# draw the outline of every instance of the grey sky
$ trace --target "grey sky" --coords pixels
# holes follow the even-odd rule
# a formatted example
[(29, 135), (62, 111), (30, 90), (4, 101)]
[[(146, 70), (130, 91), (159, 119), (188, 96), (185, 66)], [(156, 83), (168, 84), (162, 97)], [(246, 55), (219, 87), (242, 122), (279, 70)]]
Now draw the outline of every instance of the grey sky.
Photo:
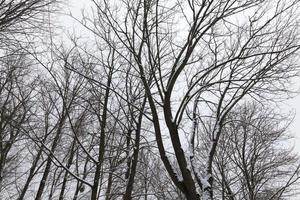
[[(297, 97), (288, 100), (283, 103), (284, 104), (285, 104), (283, 112), (287, 112), (291, 111), (295, 113), (295, 117), (293, 122), (291, 125), (290, 129), (291, 133), (295, 136), (295, 141), (294, 139), (295, 145), (295, 151), (299, 152), (300, 154), (300, 95), (295, 96)], [(91, 5), (91, 1), (83, 0), (68, 0), (69, 7), (68, 8), (71, 12), (73, 16), (78, 17), (80, 17), (82, 9), (88, 9)], [(74, 20), (69, 17), (65, 16), (66, 17), (62, 17), (62, 21), (63, 25), (69, 28), (70, 28), (69, 32), (75, 31), (77, 33), (82, 32), (79, 30), (85, 30), (80, 28), (83, 28), (81, 27), (79, 28), (80, 25), (74, 21)], [(300, 78), (296, 78), (298, 79), (293, 82), (298, 85), (294, 88), (300, 88)], [(76, 28), (72, 30), (72, 26), (75, 26)], [(67, 8), (66, 11), (68, 12)]]
[[(295, 152), (298, 152), (300, 155), (300, 95), (295, 96), (297, 97), (288, 100), (283, 103), (284, 105), (283, 104), (284, 109), (282, 110), (284, 114), (290, 111), (291, 111), (295, 113), (295, 117), (293, 122), (290, 127), (290, 131), (295, 137), (296, 138), (292, 141), (294, 142)], [(89, 8), (89, 3), (87, 3), (91, 1), (81, 0), (69, 0), (69, 3), (70, 7), (66, 9), (70, 9), (73, 15), (74, 16), (79, 17), (81, 14), (81, 9), (84, 8)], [(64, 26), (71, 28), (75, 23), (73, 24), (74, 21), (69, 17), (66, 16), (62, 18), (62, 22)], [(300, 88), (300, 78), (297, 78), (297, 80), (295, 80), (295, 84), (299, 84), (296, 87)], [(76, 33), (80, 32), (81, 28), (77, 29), (76, 27)], [(297, 199), (297, 196), (293, 198)], [(72, 30), (69, 31), (72, 32)]]

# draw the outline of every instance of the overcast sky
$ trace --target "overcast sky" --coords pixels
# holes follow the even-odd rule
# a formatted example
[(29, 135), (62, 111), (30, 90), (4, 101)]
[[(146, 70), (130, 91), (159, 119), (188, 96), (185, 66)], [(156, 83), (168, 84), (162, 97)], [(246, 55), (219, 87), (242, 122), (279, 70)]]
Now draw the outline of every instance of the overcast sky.
[[(298, 95), (294, 98), (290, 99), (285, 102), (284, 103), (284, 108), (283, 112), (287, 114), (290, 110), (293, 113), (295, 113), (295, 117), (293, 122), (291, 125), (290, 129), (291, 133), (295, 136), (295, 151), (296, 151), (300, 153), (300, 132), (299, 134), (300, 126), (300, 95)], [(69, 0), (69, 5), (67, 10), (66, 8), (66, 12), (71, 12), (73, 16), (77, 17), (81, 17), (81, 12), (83, 8), (88, 9), (91, 5), (91, 1), (83, 0)], [(75, 20), (70, 18), (72, 17), (65, 16), (64, 18), (63, 16), (61, 21), (63, 26), (65, 26), (67, 31), (69, 29), (70, 32), (75, 31), (78, 33), (83, 33), (80, 31), (85, 29), (80, 29), (83, 27), (77, 27), (80, 26), (80, 25), (74, 21)], [(297, 83), (296, 88), (300, 89), (300, 78), (296, 78), (298, 79), (294, 80), (294, 81), (296, 85)]]
[[(290, 112), (295, 114), (295, 117), (293, 122), (290, 127), (290, 131), (292, 135), (296, 138), (293, 140), (294, 150), (300, 154), (300, 95), (297, 95), (296, 97), (288, 100), (283, 103), (283, 108), (284, 108), (281, 112), (286, 113)], [(81, 10), (84, 8), (89, 8), (91, 4), (88, 2), (92, 2), (91, 1), (83, 0), (69, 0), (69, 6), (66, 6), (66, 7), (65, 11), (69, 13), (70, 11), (74, 17), (81, 17)], [(64, 27), (66, 27), (66, 31), (72, 32), (74, 31), (78, 33), (76, 34), (82, 33), (83, 27), (80, 27), (79, 23), (76, 23), (71, 17), (65, 16), (61, 18), (61, 22)], [(296, 83), (295, 88), (300, 88), (300, 78), (294, 79), (295, 85)], [(293, 199), (298, 199), (298, 197), (293, 197)]]

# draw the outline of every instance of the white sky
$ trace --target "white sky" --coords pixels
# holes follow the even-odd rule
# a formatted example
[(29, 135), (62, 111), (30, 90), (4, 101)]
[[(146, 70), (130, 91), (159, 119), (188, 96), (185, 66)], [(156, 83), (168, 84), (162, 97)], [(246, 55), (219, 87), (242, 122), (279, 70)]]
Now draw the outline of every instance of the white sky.
[[(293, 111), (296, 114), (293, 122), (290, 127), (290, 132), (295, 136), (294, 143), (295, 147), (295, 151), (299, 153), (300, 156), (300, 95), (297, 95), (294, 99), (290, 99), (283, 104), (285, 104), (283, 112), (286, 113), (289, 111)], [(84, 8), (89, 8), (91, 4), (89, 3), (92, 1), (82, 0), (67, 0), (70, 2), (66, 6), (65, 12), (71, 12), (73, 16), (80, 17), (81, 15), (81, 9)], [(62, 25), (68, 28), (70, 32), (75, 31), (76, 33), (80, 33), (80, 32), (85, 29), (81, 29), (81, 27), (76, 26), (74, 20), (69, 17), (65, 16), (60, 19)], [(294, 82), (299, 85), (296, 87), (300, 88), (300, 78), (297, 78)]]
[[(296, 114), (293, 122), (291, 125), (290, 129), (291, 133), (295, 136), (295, 151), (299, 152), (300, 155), (300, 95), (297, 95), (296, 97), (287, 101), (287, 108), (293, 110)], [(300, 82), (300, 78), (298, 78), (299, 83)]]
[[(295, 150), (297, 150), (300, 154), (300, 95), (297, 95), (296, 97), (285, 102), (285, 108), (284, 112), (292, 111), (297, 114), (296, 115), (294, 120), (290, 128), (291, 133), (295, 135)], [(65, 11), (69, 13), (70, 12), (71, 12), (73, 16), (78, 17), (80, 18), (82, 9), (88, 9), (91, 5), (91, 1), (89, 0), (68, 0), (68, 2)], [(79, 26), (71, 17), (65, 16), (61, 18), (61, 22), (63, 26), (67, 28), (70, 32), (75, 31), (77, 34), (83, 31), (82, 27), (77, 27)], [(300, 78), (297, 78), (294, 82), (299, 85), (296, 87), (300, 88)]]

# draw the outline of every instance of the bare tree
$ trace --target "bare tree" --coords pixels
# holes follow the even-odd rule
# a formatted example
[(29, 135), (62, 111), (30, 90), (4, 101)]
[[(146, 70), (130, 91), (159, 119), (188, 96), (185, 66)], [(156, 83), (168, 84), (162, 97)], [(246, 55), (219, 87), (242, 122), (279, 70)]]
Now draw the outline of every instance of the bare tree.
[[(1, 197), (20, 200), (32, 197), (36, 199), (92, 199), (167, 199), (211, 200), (215, 198), (230, 199), (281, 199), (287, 196), (299, 177), (296, 157), (287, 149), (280, 149), (277, 144), (285, 138), (287, 124), (281, 124), (275, 113), (246, 102), (258, 102), (262, 105), (285, 98), (290, 94), (289, 81), (299, 73), (298, 61), (299, 39), (299, 1), (269, 0), (170, 0), (98, 0), (91, 0), (92, 6), (88, 12), (83, 12), (82, 19), (77, 19), (93, 36), (88, 38), (72, 36), (63, 44), (57, 41), (50, 22), (45, 23), (45, 13), (51, 15), (52, 3), (57, 1), (41, 0), (0, 1), (0, 70), (0, 112), (0, 190), (10, 187), (9, 193), (1, 193)], [(40, 46), (33, 44), (37, 37), (51, 36)], [(47, 25), (50, 32), (41, 32)], [(269, 186), (276, 182), (277, 186)]]
[[(53, 0), (21, 0), (17, 1), (13, 0), (4, 0), (0, 2), (0, 49), (15, 48), (22, 48), (19, 43), (22, 43), (21, 46), (27, 46), (26, 42), (31, 42), (34, 40), (31, 36), (41, 36), (42, 31), (40, 30), (45, 30), (45, 24), (49, 24), (49, 20), (45, 14), (51, 12), (55, 10), (54, 6), (59, 1)], [(30, 37), (32, 39), (26, 39), (26, 37)]]
[(1, 60), (1, 65), (0, 70), (1, 74), (0, 81), (0, 112), (1, 110), (0, 119), (0, 188), (1, 194), (6, 194), (13, 195), (9, 192), (14, 184), (13, 180), (18, 179), (22, 171), (21, 165), (24, 164), (23, 160), (26, 155), (26, 151), (24, 151), (26, 143), (24, 135), (24, 130), (27, 130), (31, 119), (31, 114), (32, 98), (34, 94), (33, 88), (36, 83), (35, 78), (29, 75), (29, 68), (31, 63), (24, 54), (6, 57), (6, 59)]
[(216, 179), (216, 183), (215, 187), (221, 199), (283, 199), (289, 194), (289, 190), (292, 186), (299, 179), (298, 158), (286, 145), (291, 138), (287, 134), (289, 121), (286, 117), (282, 117), (270, 109), (254, 104), (247, 104), (238, 107), (231, 112), (225, 122), (222, 136), (214, 164)]
[[(113, 48), (123, 62), (128, 64), (138, 72), (147, 96), (147, 102), (151, 110), (151, 116), (157, 144), (161, 158), (168, 173), (173, 182), (184, 194), (187, 199), (213, 199), (213, 163), (226, 117), (231, 110), (243, 99), (252, 98), (260, 101), (270, 99), (271, 95), (287, 92), (287, 81), (297, 73), (298, 67), (295, 62), (295, 54), (299, 48), (298, 33), (296, 13), (298, 5), (298, 1), (206, 1), (157, 1), (127, 0), (125, 1), (93, 1), (95, 6), (94, 19), (85, 14), (82, 24), (94, 33), (100, 41), (104, 41)], [(195, 131), (187, 132), (187, 128), (192, 129), (191, 121), (186, 113), (197, 95), (197, 108), (201, 108), (201, 112), (194, 115), (202, 120), (213, 119), (213, 124), (208, 137), (209, 152), (202, 152), (207, 159), (200, 170), (198, 166), (192, 166), (194, 157), (192, 154), (195, 141), (182, 139), (181, 135), (186, 134), (194, 138)], [(180, 173), (176, 173), (166, 153), (163, 136), (169, 135), (172, 147)], [(112, 34), (113, 41), (108, 39), (105, 35), (108, 31)], [(185, 150), (187, 146), (191, 146), (191, 150)], [(163, 127), (168, 127), (166, 132)]]

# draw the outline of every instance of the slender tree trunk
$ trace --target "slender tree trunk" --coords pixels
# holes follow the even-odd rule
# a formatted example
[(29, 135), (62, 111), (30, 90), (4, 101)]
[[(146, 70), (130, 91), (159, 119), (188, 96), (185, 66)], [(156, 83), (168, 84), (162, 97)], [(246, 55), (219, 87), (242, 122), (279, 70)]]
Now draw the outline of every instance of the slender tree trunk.
[[(73, 158), (75, 154), (74, 147), (75, 149), (76, 143), (76, 139), (74, 139), (72, 143), (72, 145), (70, 151), (70, 156), (67, 163), (66, 168), (69, 170), (73, 162)], [(66, 171), (64, 175), (63, 181), (62, 184), (61, 191), (59, 196), (59, 200), (64, 200), (64, 194), (67, 181), (68, 176), (68, 172)]]
[(65, 119), (66, 116), (63, 114), (62, 118), (60, 120), (59, 126), (52, 144), (51, 151), (48, 157), (46, 162), (46, 166), (43, 173), (42, 179), (40, 182), (40, 183), (37, 194), (35, 198), (35, 200), (42, 200), (41, 198), (45, 187), (48, 176), (50, 172), (52, 160), (53, 159), (53, 155), (52, 154), (54, 153), (59, 141), (59, 137), (60, 139), (62, 129)]
[(18, 198), (18, 200), (23, 200), (26, 193), (29, 187), (30, 183), (33, 178), (35, 174), (35, 171), (37, 167), (38, 162), (41, 156), (43, 149), (43, 148), (42, 146), (39, 150), (37, 155), (30, 169), (29, 174), (25, 183), (25, 185), (24, 185), (20, 195)]
[[(38, 161), (39, 161), (41, 156), (44, 149), (44, 148), (42, 145), (39, 149), (38, 153), (36, 157), (33, 162), (29, 172), (29, 174), (26, 181), (25, 185), (24, 185), (20, 195), (18, 198), (18, 200), (23, 200), (26, 193), (29, 187), (30, 183), (33, 178), (35, 174), (35, 171), (37, 167)], [(44, 144), (48, 136), (48, 134), (45, 134), (44, 138), (43, 139), (42, 141)], [(46, 125), (46, 129), (47, 131), (47, 127)]]
[[(60, 179), (62, 173), (63, 173), (62, 169), (60, 172), (58, 167), (57, 169), (56, 167), (55, 173), (54, 171), (52, 183), (49, 196), (48, 200), (52, 200), (54, 198), (52, 198), (55, 192), (58, 182)], [(56, 176), (57, 172), (58, 174), (56, 178)]]
[(144, 98), (141, 110), (137, 124), (136, 130), (135, 133), (136, 133), (134, 149), (133, 155), (133, 159), (131, 164), (131, 168), (129, 178), (127, 184), (125, 193), (123, 199), (126, 200), (131, 200), (132, 198), (132, 192), (134, 184), (134, 179), (135, 177), (138, 160), (138, 156), (140, 147), (140, 140), (141, 128), (143, 116), (144, 113), (143, 113), (145, 106), (146, 102), (146, 98)]
[(111, 198), (111, 191), (113, 180), (112, 182), (113, 172), (114, 171), (111, 167), (110, 170), (108, 178), (108, 182), (105, 196), (105, 200), (110, 200)]
[(97, 200), (98, 194), (98, 189), (101, 172), (101, 170), (103, 162), (105, 149), (106, 129), (107, 114), (108, 108), (108, 103), (110, 91), (111, 82), (112, 82), (113, 69), (114, 63), (113, 64), (114, 54), (114, 50), (112, 53), (112, 62), (111, 64), (105, 91), (104, 102), (103, 107), (103, 111), (101, 116), (101, 120), (99, 119), (100, 124), (101, 122), (100, 129), (100, 142), (98, 156), (98, 162), (96, 166), (96, 169), (94, 177), (94, 181), (92, 189), (91, 200)]
[[(81, 191), (83, 187), (83, 183), (78, 181), (77, 180), (77, 184), (76, 189), (74, 193), (73, 200), (77, 200), (78, 199), (78, 195), (80, 191)], [(83, 169), (83, 174), (82, 179), (85, 179), (87, 177), (88, 173), (87, 168), (89, 161), (89, 157), (86, 157), (86, 158)], [(95, 136), (96, 135), (93, 135), (91, 141), (91, 143), (93, 143)], [(89, 148), (88, 153), (90, 153), (92, 148), (91, 146), (90, 149)], [(76, 161), (78, 162), (78, 153), (80, 152), (77, 152), (77, 157)], [(77, 168), (78, 170), (78, 167)]]

